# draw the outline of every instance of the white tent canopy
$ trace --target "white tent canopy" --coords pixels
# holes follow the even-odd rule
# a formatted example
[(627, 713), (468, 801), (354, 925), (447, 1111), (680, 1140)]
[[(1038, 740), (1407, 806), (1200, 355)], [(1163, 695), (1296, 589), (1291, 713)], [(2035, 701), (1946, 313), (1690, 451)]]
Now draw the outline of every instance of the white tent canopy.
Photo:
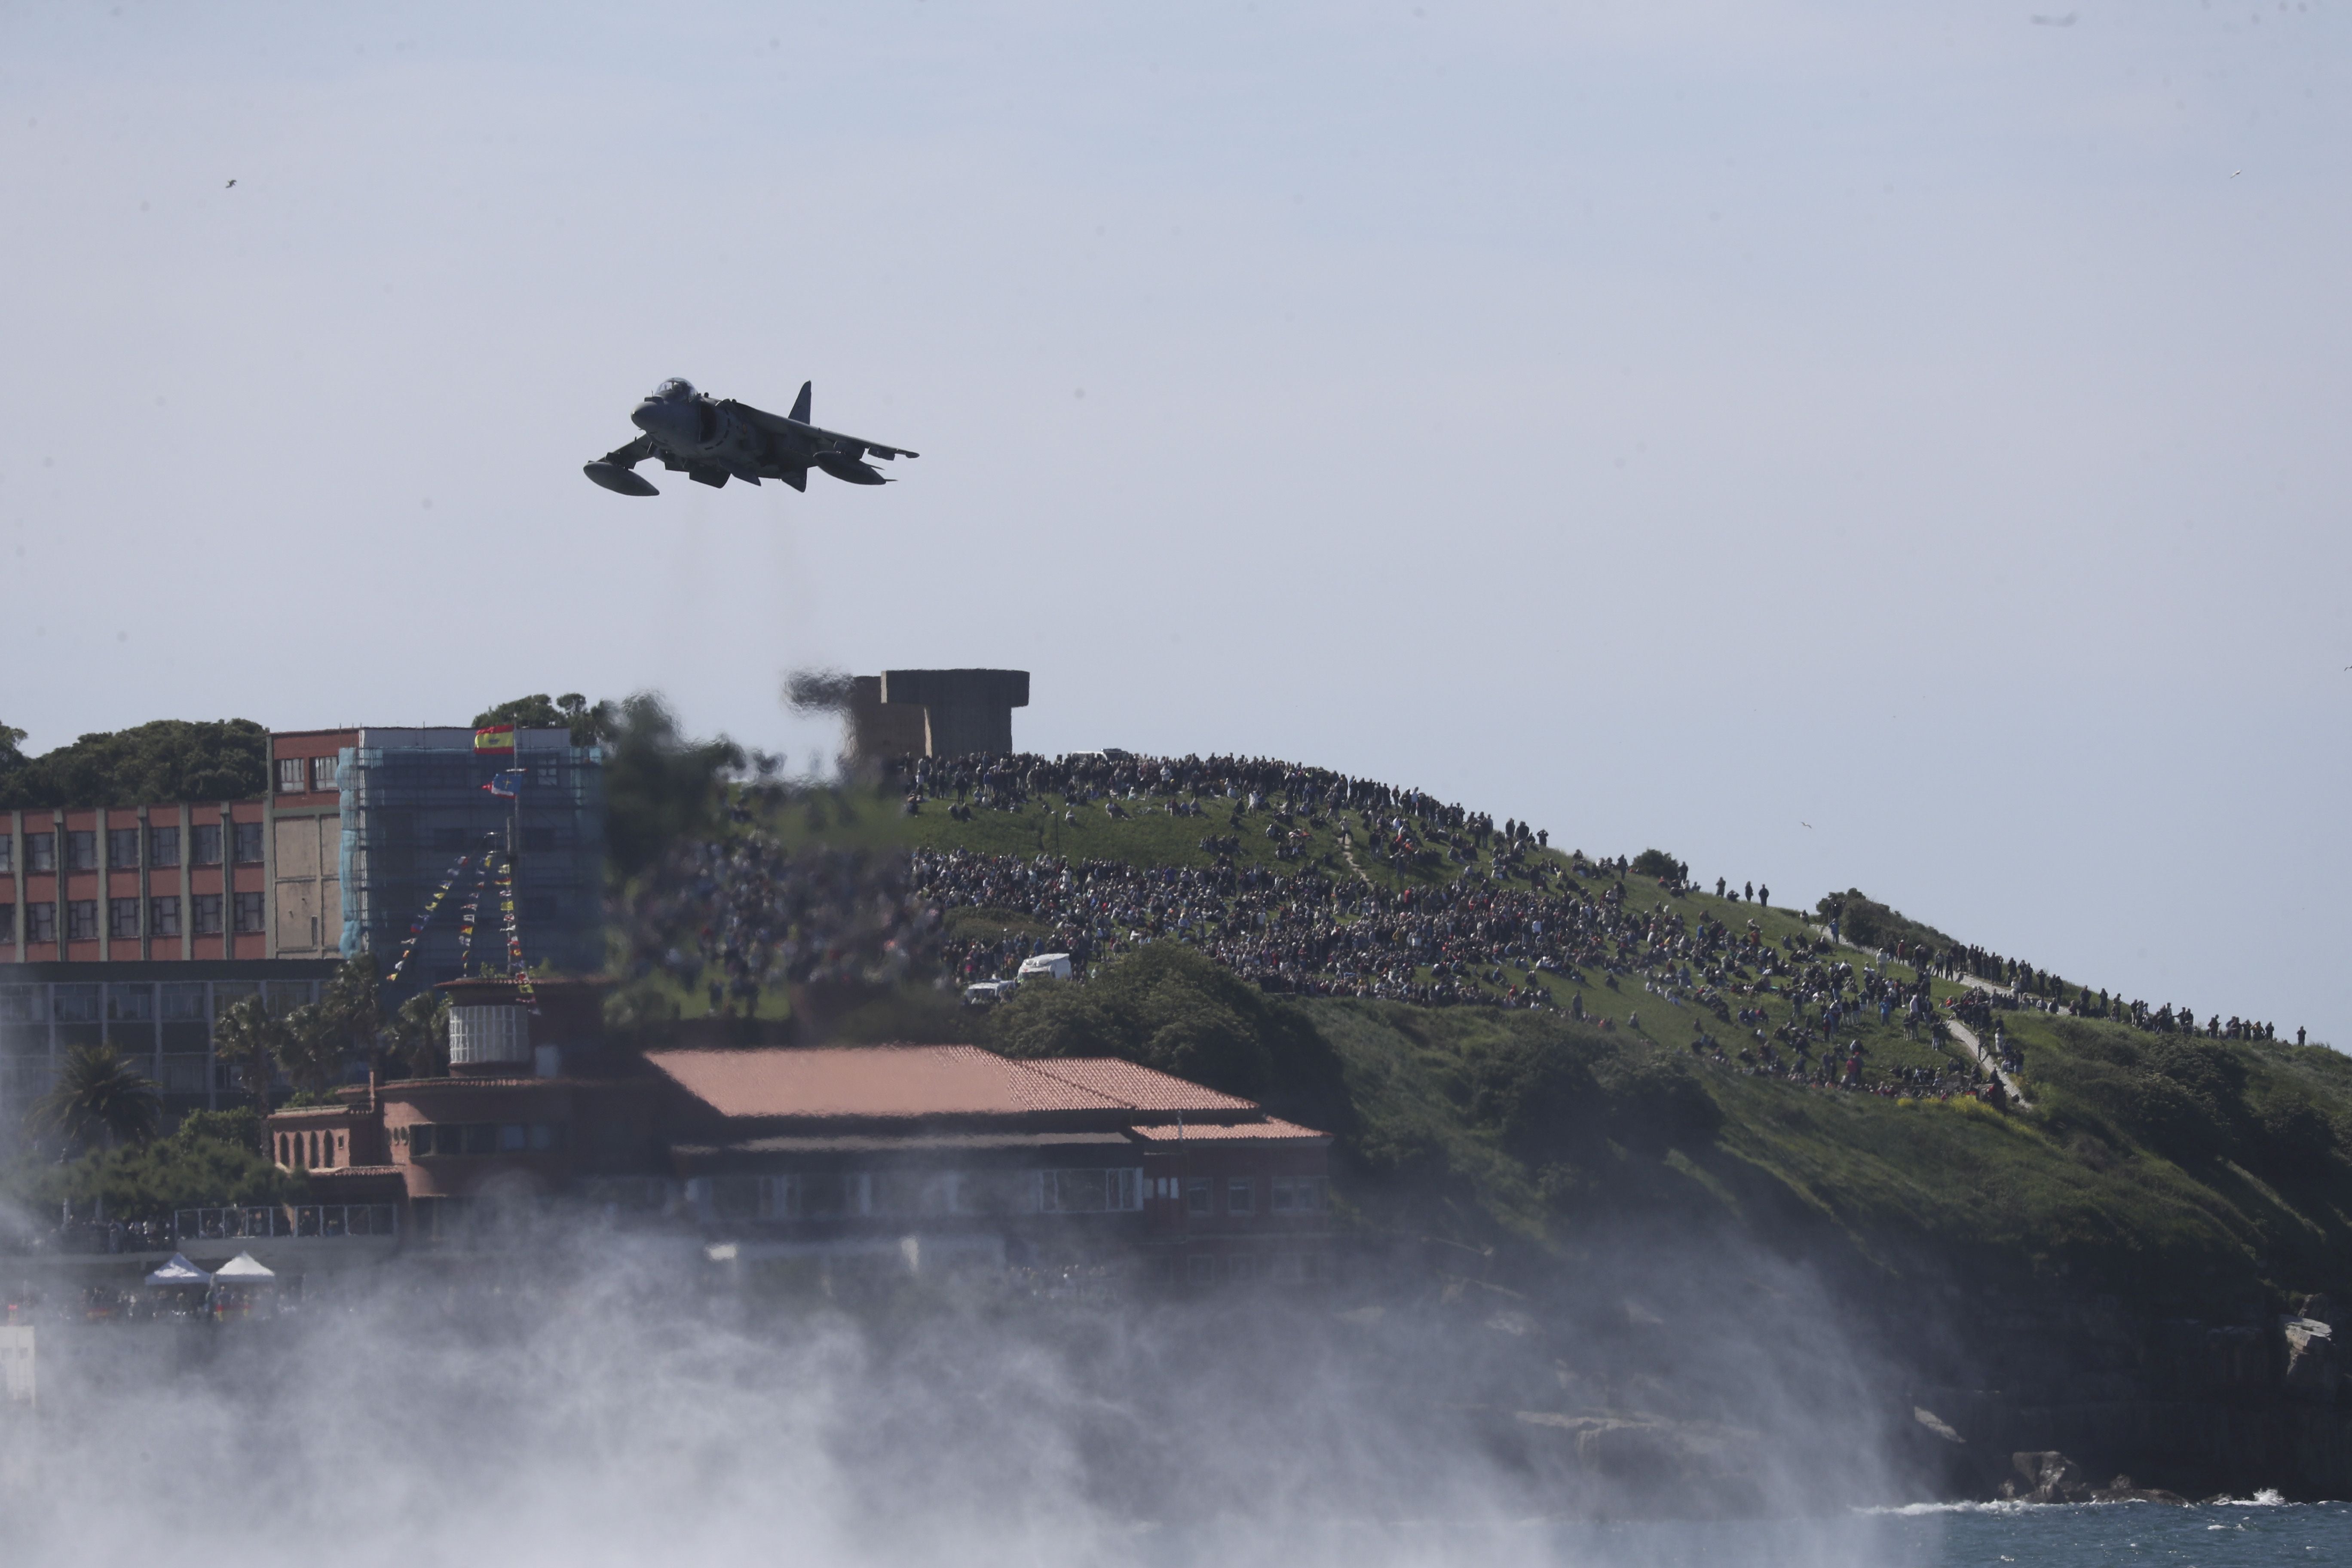
[(249, 1252), (240, 1252), (236, 1257), (222, 1266), (215, 1277), (222, 1282), (250, 1284), (269, 1282), (276, 1279), (275, 1272), (252, 1257)]
[(194, 1286), (209, 1284), (213, 1277), (192, 1263), (182, 1254), (175, 1252), (167, 1262), (145, 1277), (148, 1286)]

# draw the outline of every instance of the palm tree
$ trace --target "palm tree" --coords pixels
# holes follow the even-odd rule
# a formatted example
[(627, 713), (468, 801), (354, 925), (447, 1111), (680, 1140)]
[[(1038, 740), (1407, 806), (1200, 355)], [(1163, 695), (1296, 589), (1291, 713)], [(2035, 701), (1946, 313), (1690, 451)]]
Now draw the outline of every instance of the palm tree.
[(288, 1041), (284, 1022), (270, 1016), (259, 994), (248, 994), (222, 1011), (215, 1023), (214, 1040), (215, 1055), (235, 1070), (241, 1087), (253, 1097), (259, 1113), (265, 1119), (269, 1112), (269, 1091)]
[(59, 1081), (35, 1110), (38, 1121), (69, 1140), (88, 1145), (102, 1138), (108, 1142), (143, 1142), (156, 1134), (161, 1113), (157, 1086), (108, 1045), (79, 1045), (69, 1047)]
[(420, 1078), (447, 1076), (449, 1004), (447, 996), (425, 991), (409, 998), (397, 1010), (391, 1026), (397, 1048), (411, 1076)]
[(347, 1057), (350, 1035), (342, 1021), (326, 1003), (294, 1006), (282, 1019), (277, 1053), (278, 1063), (298, 1089), (316, 1093), (337, 1079)]
[(362, 952), (345, 961), (324, 988), (320, 1005), (348, 1042), (355, 1043), (365, 1052), (371, 1068), (380, 1068), (387, 1023), (382, 1007), (376, 960), (372, 952)]

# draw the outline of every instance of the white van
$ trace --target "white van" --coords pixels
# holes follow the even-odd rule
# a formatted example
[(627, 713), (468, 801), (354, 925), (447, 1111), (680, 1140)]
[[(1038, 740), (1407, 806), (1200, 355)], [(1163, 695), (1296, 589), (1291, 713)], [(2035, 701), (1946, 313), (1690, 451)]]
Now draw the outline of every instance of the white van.
[(1066, 980), (1072, 976), (1073, 967), (1070, 956), (1066, 953), (1037, 954), (1024, 961), (1017, 973), (1018, 982), (1024, 983), (1034, 980)]
[(966, 985), (962, 994), (966, 1005), (987, 1005), (1012, 999), (1019, 988), (1018, 980), (990, 980)]

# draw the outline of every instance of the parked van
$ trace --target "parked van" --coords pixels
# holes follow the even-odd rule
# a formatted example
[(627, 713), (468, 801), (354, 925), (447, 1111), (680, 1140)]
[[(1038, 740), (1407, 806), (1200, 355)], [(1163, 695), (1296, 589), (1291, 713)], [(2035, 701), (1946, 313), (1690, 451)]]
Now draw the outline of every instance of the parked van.
[(1070, 956), (1066, 953), (1036, 954), (1024, 961), (1017, 973), (1018, 982), (1024, 983), (1035, 980), (1066, 980), (1072, 976), (1073, 967)]
[(1016, 980), (990, 980), (972, 984), (964, 988), (963, 999), (966, 1005), (987, 1005), (1009, 1000), (1018, 992), (1020, 983)]

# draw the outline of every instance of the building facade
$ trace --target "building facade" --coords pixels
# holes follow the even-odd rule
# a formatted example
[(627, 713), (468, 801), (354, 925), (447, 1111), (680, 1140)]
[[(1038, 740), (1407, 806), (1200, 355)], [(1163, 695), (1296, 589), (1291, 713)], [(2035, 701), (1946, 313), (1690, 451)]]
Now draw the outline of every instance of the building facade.
[[(259, 995), (274, 1013), (313, 1001), (342, 957), (370, 950), (386, 969), (448, 860), (443, 844), (479, 844), (483, 834), (516, 829), (518, 931), (527, 963), (588, 971), (603, 963), (601, 883), (604, 833), (601, 752), (571, 747), (567, 731), (520, 731), (515, 752), (476, 756), (470, 730), (341, 730), (274, 732), (267, 793), (256, 799), (0, 812), (0, 1139), (14, 1133), (25, 1108), (47, 1091), (67, 1052), (79, 1044), (110, 1044), (158, 1081), (173, 1110), (230, 1102), (236, 1091), (211, 1049), (219, 1015), (244, 996)], [(407, 977), (413, 987), (452, 976), (457, 961), (455, 909), (428, 935)], [(494, 897), (487, 905), (478, 957), (502, 965), (507, 955)], [(513, 802), (480, 789), (496, 773), (521, 769)]]
[(559, 986), (537, 1017), (490, 981), (456, 986), (452, 1010), (513, 1010), (511, 1028), (482, 1028), (483, 1037), (519, 1042), (493, 1058), (453, 1064), (452, 1076), (347, 1089), (345, 1105), (283, 1110), (269, 1120), (273, 1152), (326, 1205), (400, 1208), (409, 1241), (466, 1247), (497, 1233), (499, 1220), (560, 1204), (697, 1233), (715, 1258), (743, 1270), (836, 1279), (961, 1269), (1102, 1268), (1178, 1289), (1243, 1283), (1306, 1284), (1326, 1277), (1331, 1240), (1328, 1136), (1267, 1115), (1255, 1103), (1117, 1059), (1012, 1060), (972, 1047), (879, 1047), (607, 1054), (594, 1039), (593, 1010)]

